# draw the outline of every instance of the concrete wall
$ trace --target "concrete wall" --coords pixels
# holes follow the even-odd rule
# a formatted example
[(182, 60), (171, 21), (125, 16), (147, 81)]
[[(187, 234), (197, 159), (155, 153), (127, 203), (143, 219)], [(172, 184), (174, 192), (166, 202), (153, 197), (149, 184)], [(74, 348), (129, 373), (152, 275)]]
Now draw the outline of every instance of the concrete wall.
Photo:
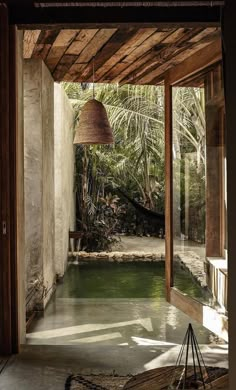
[[(62, 277), (65, 271), (68, 257), (69, 230), (74, 230), (75, 220), (75, 206), (73, 186), (74, 172), (73, 128), (74, 116), (72, 107), (63, 89), (59, 84), (55, 84), (45, 64), (39, 59), (25, 60), (24, 67), (24, 157), (25, 213), (25, 256), (26, 278), (26, 297), (32, 289), (32, 284), (37, 280), (41, 280), (41, 287), (27, 306), (27, 312), (37, 306), (40, 310), (46, 305), (53, 291), (52, 287), (57, 277)], [(42, 292), (42, 285), (50, 291), (42, 303), (41, 297)]]
[[(24, 181), (25, 187), (25, 252), (27, 291), (28, 293), (32, 283), (37, 279), (41, 280), (46, 288), (51, 288), (55, 278), (54, 253), (54, 85), (53, 80), (47, 68), (41, 60), (36, 59), (32, 60), (25, 60), (24, 67), (24, 128), (25, 132), (24, 137), (24, 165), (25, 177)], [(39, 303), (40, 308), (45, 305), (50, 295), (49, 293), (44, 302)], [(32, 302), (33, 305), (37, 300), (36, 295)]]
[(74, 113), (71, 105), (63, 89), (59, 84), (54, 84), (54, 143), (55, 185), (55, 269), (58, 277), (62, 277), (65, 272), (68, 254), (68, 236), (69, 230), (74, 230), (75, 226), (75, 198), (73, 189), (74, 185), (74, 158), (73, 137)]

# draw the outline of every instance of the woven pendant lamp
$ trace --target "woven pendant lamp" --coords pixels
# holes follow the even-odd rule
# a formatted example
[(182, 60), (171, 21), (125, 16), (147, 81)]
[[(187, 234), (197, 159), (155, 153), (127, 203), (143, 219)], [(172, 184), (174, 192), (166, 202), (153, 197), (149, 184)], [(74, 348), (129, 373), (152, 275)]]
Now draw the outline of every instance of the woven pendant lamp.
[(94, 57), (93, 60), (93, 99), (90, 100), (82, 107), (80, 115), (79, 123), (77, 127), (75, 136), (74, 140), (74, 144), (110, 144), (114, 143), (114, 140), (112, 130), (110, 126), (105, 108), (102, 103), (94, 98)]
[(78, 126), (77, 127), (75, 136), (74, 140), (74, 144), (113, 144), (114, 140), (111, 127), (110, 126), (105, 108), (102, 103), (95, 99), (91, 99), (86, 103), (81, 110), (81, 112)]

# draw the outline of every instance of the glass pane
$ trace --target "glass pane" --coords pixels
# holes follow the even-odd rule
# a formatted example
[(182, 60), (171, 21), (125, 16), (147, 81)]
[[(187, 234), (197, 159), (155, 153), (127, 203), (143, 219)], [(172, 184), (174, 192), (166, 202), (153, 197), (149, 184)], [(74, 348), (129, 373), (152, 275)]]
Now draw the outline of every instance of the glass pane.
[(205, 244), (205, 234), (206, 220), (205, 216), (206, 196), (206, 133), (204, 84), (200, 83), (200, 86), (186, 87), (177, 87), (173, 88), (173, 221), (175, 269), (181, 266), (188, 269), (193, 288), (189, 289), (183, 285), (179, 286), (175, 277), (175, 286), (179, 288), (193, 297), (205, 301), (206, 297), (205, 291), (202, 291), (200, 284), (195, 280), (198, 276), (199, 282), (204, 269), (204, 263), (206, 251)]
[[(225, 180), (226, 174), (225, 170), (224, 103), (221, 70), (222, 66), (218, 65), (206, 73), (181, 85), (173, 88), (173, 215), (174, 255), (174, 285), (182, 291), (192, 297), (209, 304), (222, 310), (227, 310), (227, 262), (225, 258), (226, 246), (226, 207)], [(188, 284), (180, 283), (177, 277), (177, 267), (185, 268), (192, 279), (191, 289)]]

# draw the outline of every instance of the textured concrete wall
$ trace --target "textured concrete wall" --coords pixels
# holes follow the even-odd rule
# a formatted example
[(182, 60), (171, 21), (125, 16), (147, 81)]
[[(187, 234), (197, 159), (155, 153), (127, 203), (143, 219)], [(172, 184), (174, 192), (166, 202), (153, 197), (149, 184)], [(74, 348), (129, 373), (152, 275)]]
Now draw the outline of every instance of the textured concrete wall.
[(74, 113), (71, 105), (63, 89), (59, 84), (55, 84), (54, 89), (54, 144), (55, 152), (54, 156), (55, 172), (55, 267), (58, 277), (64, 276), (68, 255), (68, 234), (69, 230), (74, 230), (75, 226), (75, 198), (73, 189), (74, 173), (74, 159), (73, 136)]
[[(24, 146), (25, 150), (24, 154), (25, 188), (25, 252), (26, 270), (27, 290), (29, 290), (30, 284), (36, 279), (41, 278), (46, 288), (50, 288), (55, 278), (54, 253), (54, 114), (54, 83), (48, 70), (41, 60), (33, 59), (35, 60), (25, 60), (24, 67), (24, 128), (25, 132), (24, 137)], [(44, 301), (44, 306), (50, 295), (50, 293)]]
[[(43, 215), (43, 272), (44, 284), (47, 289), (50, 289), (55, 281), (55, 241), (54, 243), (55, 231), (54, 196), (54, 82), (49, 71), (43, 62), (42, 64), (42, 141), (43, 155), (42, 153), (43, 185), (43, 203), (42, 207)], [(45, 305), (51, 294), (49, 293), (46, 298)]]

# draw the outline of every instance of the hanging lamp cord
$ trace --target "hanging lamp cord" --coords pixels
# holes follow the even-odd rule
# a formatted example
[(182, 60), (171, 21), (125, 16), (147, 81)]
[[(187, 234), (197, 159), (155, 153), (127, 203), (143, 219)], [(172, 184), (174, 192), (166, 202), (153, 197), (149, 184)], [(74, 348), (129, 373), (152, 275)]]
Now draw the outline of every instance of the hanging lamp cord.
[(94, 84), (94, 72), (95, 74), (94, 69), (94, 55), (93, 57), (93, 65), (92, 63), (93, 67), (93, 99), (95, 99), (95, 94), (94, 87), (95, 89)]

